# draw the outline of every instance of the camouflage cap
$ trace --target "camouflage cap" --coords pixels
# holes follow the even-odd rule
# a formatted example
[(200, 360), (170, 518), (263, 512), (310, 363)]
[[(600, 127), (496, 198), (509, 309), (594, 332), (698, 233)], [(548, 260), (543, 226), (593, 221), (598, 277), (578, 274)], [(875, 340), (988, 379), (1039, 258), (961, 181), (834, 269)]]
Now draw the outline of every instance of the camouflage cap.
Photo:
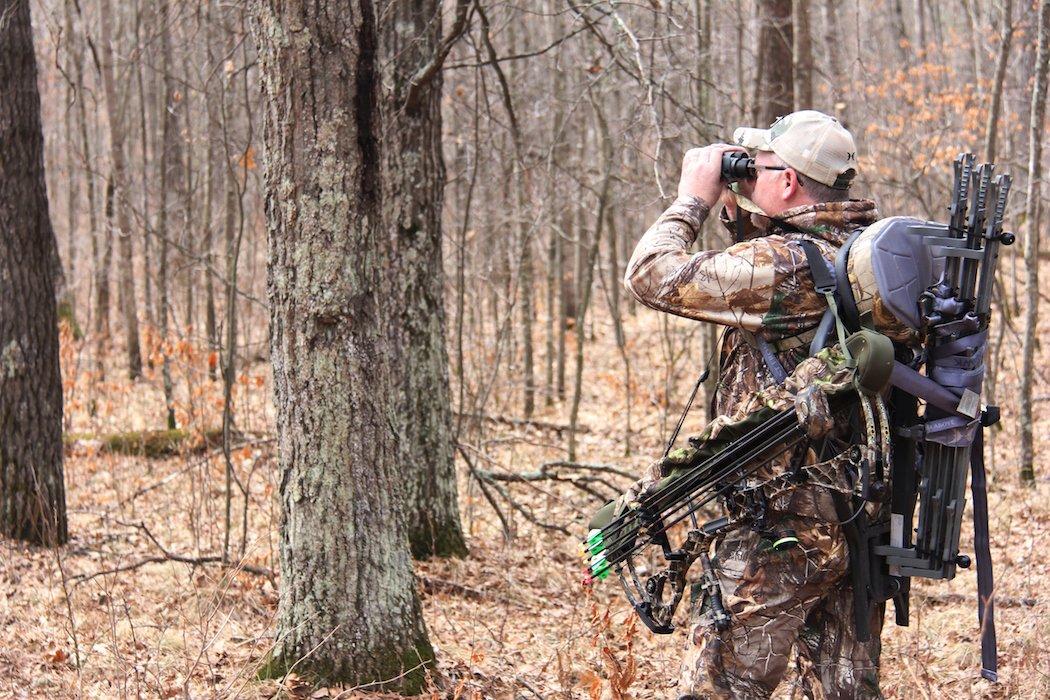
[(817, 181), (834, 188), (847, 189), (856, 174), (858, 168), (855, 142), (850, 132), (835, 118), (816, 110), (804, 110), (777, 118), (768, 129), (741, 127), (734, 130), (734, 142), (748, 149), (770, 151), (780, 157), (785, 163), (799, 172)]

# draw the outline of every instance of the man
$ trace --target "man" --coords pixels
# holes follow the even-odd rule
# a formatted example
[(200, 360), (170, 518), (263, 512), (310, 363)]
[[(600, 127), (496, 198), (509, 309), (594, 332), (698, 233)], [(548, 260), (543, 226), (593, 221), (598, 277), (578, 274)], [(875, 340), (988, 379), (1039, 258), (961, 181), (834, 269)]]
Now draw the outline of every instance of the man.
[[(655, 309), (728, 327), (721, 346), (715, 412), (725, 416), (746, 410), (756, 391), (775, 385), (778, 369), (790, 371), (807, 356), (809, 340), (828, 304), (816, 291), (801, 241), (811, 240), (829, 262), (852, 232), (876, 221), (877, 211), (872, 201), (849, 198), (849, 187), (858, 169), (853, 136), (834, 118), (815, 111), (800, 111), (779, 119), (768, 129), (737, 128), (734, 145), (718, 144), (691, 150), (685, 154), (677, 199), (639, 241), (626, 271), (625, 286), (643, 303)], [(716, 544), (715, 568), (732, 625), (717, 632), (705, 605), (694, 605), (689, 649), (683, 662), (679, 691), (681, 698), (768, 697), (782, 680), (794, 648), (802, 686), (811, 698), (880, 697), (877, 678), (881, 616), (873, 616), (871, 642), (856, 640), (846, 546), (832, 488), (811, 479), (778, 494), (768, 516), (772, 527), (796, 531), (800, 546), (776, 552), (762, 533), (746, 527), (728, 533)], [(724, 200), (723, 222), (741, 232), (739, 241), (723, 251), (688, 252), (713, 205)], [(724, 152), (748, 148), (755, 158), (756, 174), (730, 190), (719, 176)], [(759, 349), (763, 343), (773, 350), (782, 368), (773, 368)], [(818, 460), (812, 450), (804, 446), (801, 455), (807, 465)], [(779, 457), (786, 472), (791, 457)]]

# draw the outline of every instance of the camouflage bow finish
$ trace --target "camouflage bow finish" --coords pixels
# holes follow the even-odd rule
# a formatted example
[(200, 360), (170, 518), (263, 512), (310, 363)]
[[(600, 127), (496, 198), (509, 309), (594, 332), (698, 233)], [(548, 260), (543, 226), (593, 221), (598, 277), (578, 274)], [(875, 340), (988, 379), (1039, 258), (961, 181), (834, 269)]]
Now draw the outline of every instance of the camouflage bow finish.
[[(778, 550), (798, 544), (793, 532), (767, 531), (764, 487), (772, 480), (793, 478), (783, 470), (783, 460), (777, 458), (808, 438), (815, 439), (829, 434), (836, 415), (875, 398), (856, 384), (857, 365), (846, 362), (836, 346), (802, 362), (782, 385), (757, 393), (760, 409), (750, 414), (718, 417), (700, 436), (690, 439), (690, 447), (678, 449), (650, 465), (646, 475), (620, 498), (605, 505), (592, 519), (587, 537), (579, 548), (587, 563), (586, 586), (616, 574), (630, 603), (646, 626), (656, 634), (670, 634), (674, 629), (672, 618), (689, 584), (687, 573), (697, 560), (702, 568), (700, 586), (706, 593), (717, 629), (729, 627), (730, 613), (724, 609), (708, 550), (718, 537), (738, 527), (752, 527), (767, 535), (771, 546)], [(667, 566), (647, 576), (634, 559), (651, 547), (657, 547)], [(721, 499), (729, 514), (701, 524), (695, 514), (716, 499)], [(688, 518), (691, 523), (677, 547), (673, 545), (668, 532)], [(860, 476), (862, 464), (875, 454), (864, 449), (854, 460), (853, 469)], [(864, 410), (865, 423), (872, 413)]]

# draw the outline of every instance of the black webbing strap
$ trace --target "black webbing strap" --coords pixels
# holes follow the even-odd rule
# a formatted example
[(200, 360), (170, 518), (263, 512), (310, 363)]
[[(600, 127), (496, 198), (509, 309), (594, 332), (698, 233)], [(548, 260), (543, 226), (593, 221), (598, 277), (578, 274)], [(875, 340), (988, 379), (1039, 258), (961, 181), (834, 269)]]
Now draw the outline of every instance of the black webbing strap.
[(870, 576), (870, 563), (867, 547), (867, 534), (865, 530), (867, 523), (867, 513), (863, 512), (864, 504), (855, 505), (859, 510), (851, 512), (850, 504), (853, 500), (838, 492), (831, 490), (830, 494), (837, 516), (841, 523), (842, 534), (846, 540), (853, 601), (853, 614), (857, 641), (866, 642), (871, 639), (871, 600), (869, 596), (868, 583)]
[(974, 520), (974, 544), (978, 590), (978, 618), (981, 629), (981, 657), (982, 665), (981, 676), (993, 682), (997, 681), (997, 658), (994, 616), (994, 583), (992, 563), (990, 551), (989, 524), (986, 483), (986, 474), (983, 456), (983, 429), (979, 429), (971, 448), (970, 459), (971, 465), (971, 492), (973, 500)]
[(803, 239), (799, 242), (806, 256), (816, 292), (824, 296), (834, 319), (840, 348), (848, 363), (852, 364), (852, 359), (847, 348), (845, 328), (840, 313), (839, 302), (836, 292), (836, 275), (823, 256), (815, 243), (811, 240)]
[(770, 343), (762, 337), (748, 331), (742, 331), (742, 335), (749, 344), (758, 350), (772, 376), (777, 384), (783, 384), (788, 375), (786, 370), (780, 361)]
[(799, 242), (806, 256), (812, 278), (817, 292), (823, 294), (835, 291), (836, 286), (834, 274), (816, 244), (812, 240), (803, 239)]
[(860, 315), (848, 276), (848, 259), (853, 244), (866, 229), (861, 227), (853, 233), (841, 246), (835, 260), (834, 268), (836, 277), (837, 293), (843, 322), (851, 333), (860, 329)]

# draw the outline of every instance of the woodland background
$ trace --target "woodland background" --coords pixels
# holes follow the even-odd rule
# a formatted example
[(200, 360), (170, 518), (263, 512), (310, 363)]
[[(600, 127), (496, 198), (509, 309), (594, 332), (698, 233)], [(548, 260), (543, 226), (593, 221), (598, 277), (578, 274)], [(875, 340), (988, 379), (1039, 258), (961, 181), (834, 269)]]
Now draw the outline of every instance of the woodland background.
[[(673, 197), (682, 153), (690, 147), (729, 139), (736, 125), (763, 125), (794, 108), (816, 107), (839, 117), (857, 135), (861, 171), (853, 190), (876, 200), (883, 215), (909, 214), (944, 220), (952, 157), (967, 149), (1015, 176), (1007, 223), (1020, 242), (1002, 253), (988, 403), (1001, 403), (1004, 417), (987, 446), (1002, 670), (998, 686), (979, 680), (974, 574), (964, 571), (951, 585), (916, 585), (912, 626), (885, 631), (883, 686), (891, 697), (1050, 696), (1049, 554), (1050, 490), (1043, 459), (1050, 437), (1045, 308), (1046, 255), (1039, 250), (1044, 121), (1036, 89), (1041, 3), (1024, 0), (645, 1), (472, 2), (469, 21), (443, 65), (443, 149), (448, 178), (442, 222), (446, 312), (460, 501), (469, 557), (416, 562), (425, 619), (440, 662), (431, 679), (434, 694), (451, 697), (661, 697), (672, 693), (683, 635), (655, 638), (639, 626), (613, 583), (585, 591), (575, 550), (588, 515), (660, 451), (711, 349), (713, 329), (638, 307), (619, 282), (635, 242)], [(259, 65), (244, 3), (203, 0), (42, 0), (32, 3), (51, 218), (59, 245), (61, 345), (70, 544), (47, 550), (0, 539), (0, 695), (19, 697), (221, 697), (286, 695), (347, 698), (364, 690), (308, 688), (293, 672), (280, 680), (256, 681), (256, 673), (274, 639), (280, 511), (270, 375)], [(700, 246), (726, 246), (724, 234), (709, 224)], [(703, 410), (692, 411), (684, 435), (702, 428)]]

